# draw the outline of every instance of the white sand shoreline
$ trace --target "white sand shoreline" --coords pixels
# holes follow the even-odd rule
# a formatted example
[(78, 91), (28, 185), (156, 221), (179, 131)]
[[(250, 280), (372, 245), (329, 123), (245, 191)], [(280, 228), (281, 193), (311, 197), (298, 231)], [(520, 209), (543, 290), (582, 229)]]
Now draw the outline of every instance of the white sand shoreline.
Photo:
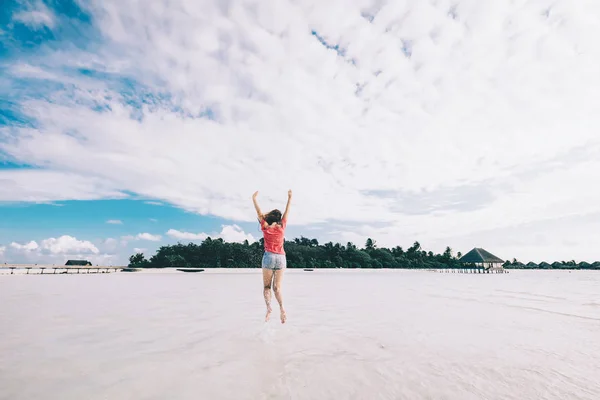
[(283, 290), (289, 320), (283, 326), (276, 317), (265, 324), (261, 269), (247, 269), (213, 269), (194, 274), (167, 270), (148, 270), (137, 273), (114, 273), (98, 276), (0, 277), (0, 368), (0, 399), (98, 400), (128, 397), (152, 399), (225, 399), (252, 400), (270, 398), (303, 400), (322, 399), (498, 399), (599, 400), (600, 384), (596, 376), (600, 361), (598, 288), (600, 276), (592, 272), (526, 271), (502, 275), (428, 273), (424, 270), (290, 270)]
[[(188, 275), (211, 274), (261, 274), (261, 268), (180, 268), (176, 267), (154, 268), (140, 268), (135, 271), (123, 271), (129, 267), (115, 266), (103, 266), (83, 267), (43, 265), (32, 266), (26, 265), (2, 265), (0, 268), (0, 275), (95, 275), (118, 274), (140, 275), (155, 274), (184, 274)], [(409, 274), (410, 273), (426, 273), (437, 272), (441, 270), (435, 269), (412, 269), (390, 268), (372, 269), (330, 268), (317, 268), (307, 271), (302, 268), (288, 268), (285, 273), (292, 274), (300, 273), (305, 274), (321, 274), (325, 273), (348, 274), (361, 274), (389, 272)], [(530, 272), (547, 273), (567, 273), (588, 272), (585, 270), (527, 270), (509, 269), (510, 273)], [(192, 272), (185, 272), (180, 270), (182, 269), (201, 269), (204, 271)]]
[[(129, 274), (231, 274), (261, 274), (261, 268), (178, 268), (174, 267), (156, 268), (140, 268), (135, 271), (122, 271), (122, 269), (128, 269), (128, 267), (86, 267), (78, 268), (58, 266), (50, 266), (22, 267), (16, 267), (13, 269), (4, 266), (0, 267), (0, 275), (26, 275), (28, 271), (30, 275), (40, 275), (43, 269), (43, 275), (54, 275), (55, 268), (57, 275), (62, 274), (66, 271), (70, 274), (78, 274), (77, 270), (79, 270), (79, 274), (98, 274), (98, 270), (104, 274), (108, 268), (108, 273)], [(427, 272), (427, 270), (387, 269), (350, 269), (332, 268), (315, 268), (310, 271), (306, 271), (302, 268), (287, 268), (286, 273), (316, 273), (331, 272), (335, 271), (339, 273), (364, 273), (370, 271), (402, 271), (406, 272), (415, 271)], [(198, 269), (204, 269), (200, 272), (185, 272), (180, 270), (187, 269), (191, 270)], [(117, 272), (114, 268), (118, 268)]]

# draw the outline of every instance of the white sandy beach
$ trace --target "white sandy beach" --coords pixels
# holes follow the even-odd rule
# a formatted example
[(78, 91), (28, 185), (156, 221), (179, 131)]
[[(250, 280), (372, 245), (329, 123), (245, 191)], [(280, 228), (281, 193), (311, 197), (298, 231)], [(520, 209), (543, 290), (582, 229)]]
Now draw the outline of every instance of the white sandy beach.
[(0, 276), (0, 400), (52, 399), (400, 399), (600, 399), (600, 301), (600, 273), (579, 271), (515, 271), (502, 275), (462, 275), (415, 271), (322, 270), (311, 272), (289, 270), (284, 283), (289, 322), (281, 326), (276, 317), (265, 325), (260, 270), (208, 270), (199, 274), (160, 270), (88, 275)]

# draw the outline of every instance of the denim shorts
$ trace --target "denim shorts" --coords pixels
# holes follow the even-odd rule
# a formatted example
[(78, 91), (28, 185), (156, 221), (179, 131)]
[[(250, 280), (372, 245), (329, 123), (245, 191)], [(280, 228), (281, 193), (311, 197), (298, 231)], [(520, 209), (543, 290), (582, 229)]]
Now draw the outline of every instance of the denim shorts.
[(278, 254), (269, 252), (265, 252), (262, 259), (262, 268), (273, 270), (278, 270), (285, 269), (287, 264), (286, 261), (286, 254)]

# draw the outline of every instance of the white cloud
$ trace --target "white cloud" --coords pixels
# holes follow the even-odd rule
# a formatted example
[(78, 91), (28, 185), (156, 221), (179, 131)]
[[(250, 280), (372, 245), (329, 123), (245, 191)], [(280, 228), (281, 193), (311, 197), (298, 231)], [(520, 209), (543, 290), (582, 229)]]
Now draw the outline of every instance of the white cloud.
[(154, 218), (153, 218), (148, 219), (152, 222), (157, 222), (158, 220)]
[[(174, 204), (189, 211), (241, 221), (255, 221), (250, 196), (257, 189), (262, 209), (284, 208), (287, 188), (295, 189), (290, 227), (325, 222), (330, 232), (347, 231), (359, 236), (376, 235), (379, 243), (419, 240), (437, 244), (444, 238), (475, 236), (494, 228), (497, 240), (509, 229), (559, 218), (572, 222), (563, 230), (553, 229), (546, 244), (534, 249), (526, 245), (504, 247), (514, 256), (550, 252), (581, 226), (574, 214), (593, 215), (600, 212), (600, 186), (588, 184), (600, 180), (600, 115), (595, 108), (600, 101), (598, 66), (600, 27), (593, 18), (600, 10), (600, 3), (590, 2), (584, 8), (569, 0), (490, 2), (471, 0), (424, 2), (387, 2), (373, 8), (362, 1), (317, 3), (313, 1), (287, 2), (202, 2), (157, 0), (150, 9), (142, 3), (121, 7), (117, 0), (91, 1), (89, 10), (105, 41), (96, 54), (59, 52), (34, 60), (18, 59), (20, 71), (28, 71), (24, 64), (44, 65), (42, 70), (63, 80), (64, 68), (84, 65), (138, 80), (155, 103), (136, 110), (113, 86), (83, 76), (71, 81), (75, 88), (46, 99), (21, 101), (24, 112), (37, 119), (36, 129), (27, 126), (0, 128), (0, 151), (48, 170), (0, 171), (1, 201), (42, 201), (123, 197), (128, 192)], [(600, 256), (599, 246), (573, 249), (581, 257)], [(196, 117), (210, 109), (214, 120)], [(92, 108), (98, 104), (109, 106), (101, 113)]]
[(39, 249), (39, 244), (35, 241), (31, 241), (25, 244), (21, 244), (14, 242), (13, 241), (10, 245), (12, 248), (20, 251), (24, 251), (28, 252), (35, 251)]
[(152, 205), (162, 206), (164, 204), (156, 201), (146, 201), (143, 203), (147, 204)]
[(120, 220), (107, 220), (106, 223), (109, 224), (117, 224), (119, 225), (124, 223)]
[(145, 248), (133, 248), (133, 252), (136, 253), (143, 253), (147, 251), (147, 249)]
[[(65, 200), (96, 200), (106, 198), (118, 199), (127, 197), (105, 179), (96, 177), (56, 171), (40, 170), (0, 170), (0, 179), (3, 189), (0, 193), (0, 201), (11, 202), (19, 201), (42, 202), (47, 202)], [(0, 140), (0, 149), (4, 145)], [(0, 128), (0, 139), (2, 131)]]
[(0, 256), (3, 256), (6, 250), (6, 247), (4, 246), (0, 246)]
[(134, 239), (137, 240), (157, 241), (160, 241), (162, 237), (161, 235), (155, 235), (148, 233), (140, 233), (136, 235)]
[(121, 242), (124, 246), (125, 245), (130, 241), (137, 241), (141, 240), (154, 241), (159, 241), (163, 238), (162, 237), (161, 235), (155, 235), (148, 233), (140, 233), (134, 236), (132, 235), (126, 235), (121, 237)]
[(57, 238), (50, 238), (46, 239), (41, 242), (41, 249), (49, 251), (52, 254), (98, 254), (99, 250), (95, 245), (88, 241), (83, 240), (79, 240), (74, 237), (68, 235), (64, 235)]
[(170, 229), (165, 233), (169, 236), (176, 239), (189, 240), (200, 240), (200, 241), (205, 239), (209, 236), (205, 233), (197, 233), (183, 232), (178, 230), (172, 229)]
[(171, 237), (179, 240), (202, 241), (208, 237), (217, 238), (221, 238), (227, 242), (243, 242), (247, 239), (250, 243), (256, 241), (253, 235), (244, 232), (243, 229), (236, 225), (223, 225), (220, 233), (209, 234), (205, 233), (195, 233), (185, 232), (174, 229), (169, 229), (166, 234)]
[(235, 225), (224, 225), (221, 232), (218, 237), (221, 237), (224, 241), (229, 242), (244, 242), (246, 239), (250, 242), (255, 242), (256, 240), (252, 235), (243, 231), (239, 226)]
[(14, 64), (10, 69), (14, 76), (22, 78), (31, 78), (40, 79), (55, 80), (60, 79), (60, 76), (58, 75), (43, 69), (37, 66), (24, 63), (19, 64)]
[(30, 3), (30, 7), (13, 15), (13, 20), (20, 22), (34, 29), (44, 28), (42, 27), (54, 28), (56, 18), (54, 15), (43, 2), (38, 0), (38, 1)]
[(98, 254), (99, 252), (98, 248), (91, 242), (83, 240), (78, 240), (77, 238), (67, 235), (63, 235), (57, 238), (50, 238), (42, 240), (40, 244), (33, 240), (24, 244), (13, 242), (9, 245), (15, 250), (23, 252), (38, 252), (52, 255), (65, 254)]
[(126, 254), (115, 254), (117, 240), (111, 238), (101, 241), (100, 245), (102, 252), (97, 246), (91, 242), (86, 240), (81, 240), (69, 235), (63, 235), (57, 238), (52, 237), (38, 241), (33, 240), (28, 242), (22, 243), (12, 242), (8, 247), (4, 248), (3, 257), (6, 261), (17, 263), (32, 263), (58, 265), (63, 265), (69, 259), (87, 259), (95, 265), (124, 265)]

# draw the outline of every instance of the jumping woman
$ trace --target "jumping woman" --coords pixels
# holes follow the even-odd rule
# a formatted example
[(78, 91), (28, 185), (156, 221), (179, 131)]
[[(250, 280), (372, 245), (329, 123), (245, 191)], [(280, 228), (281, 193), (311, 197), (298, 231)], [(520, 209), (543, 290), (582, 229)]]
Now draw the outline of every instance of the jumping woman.
[(288, 190), (288, 199), (285, 211), (283, 215), (277, 208), (263, 215), (257, 202), (258, 192), (255, 192), (252, 197), (264, 239), (264, 254), (262, 260), (262, 267), (264, 288), (263, 293), (267, 309), (265, 321), (269, 320), (272, 311), (271, 304), (271, 286), (280, 307), (281, 324), (286, 322), (286, 313), (283, 304), (281, 285), (284, 271), (286, 268), (286, 257), (284, 249), (284, 237), (288, 214), (292, 196), (292, 191)]

